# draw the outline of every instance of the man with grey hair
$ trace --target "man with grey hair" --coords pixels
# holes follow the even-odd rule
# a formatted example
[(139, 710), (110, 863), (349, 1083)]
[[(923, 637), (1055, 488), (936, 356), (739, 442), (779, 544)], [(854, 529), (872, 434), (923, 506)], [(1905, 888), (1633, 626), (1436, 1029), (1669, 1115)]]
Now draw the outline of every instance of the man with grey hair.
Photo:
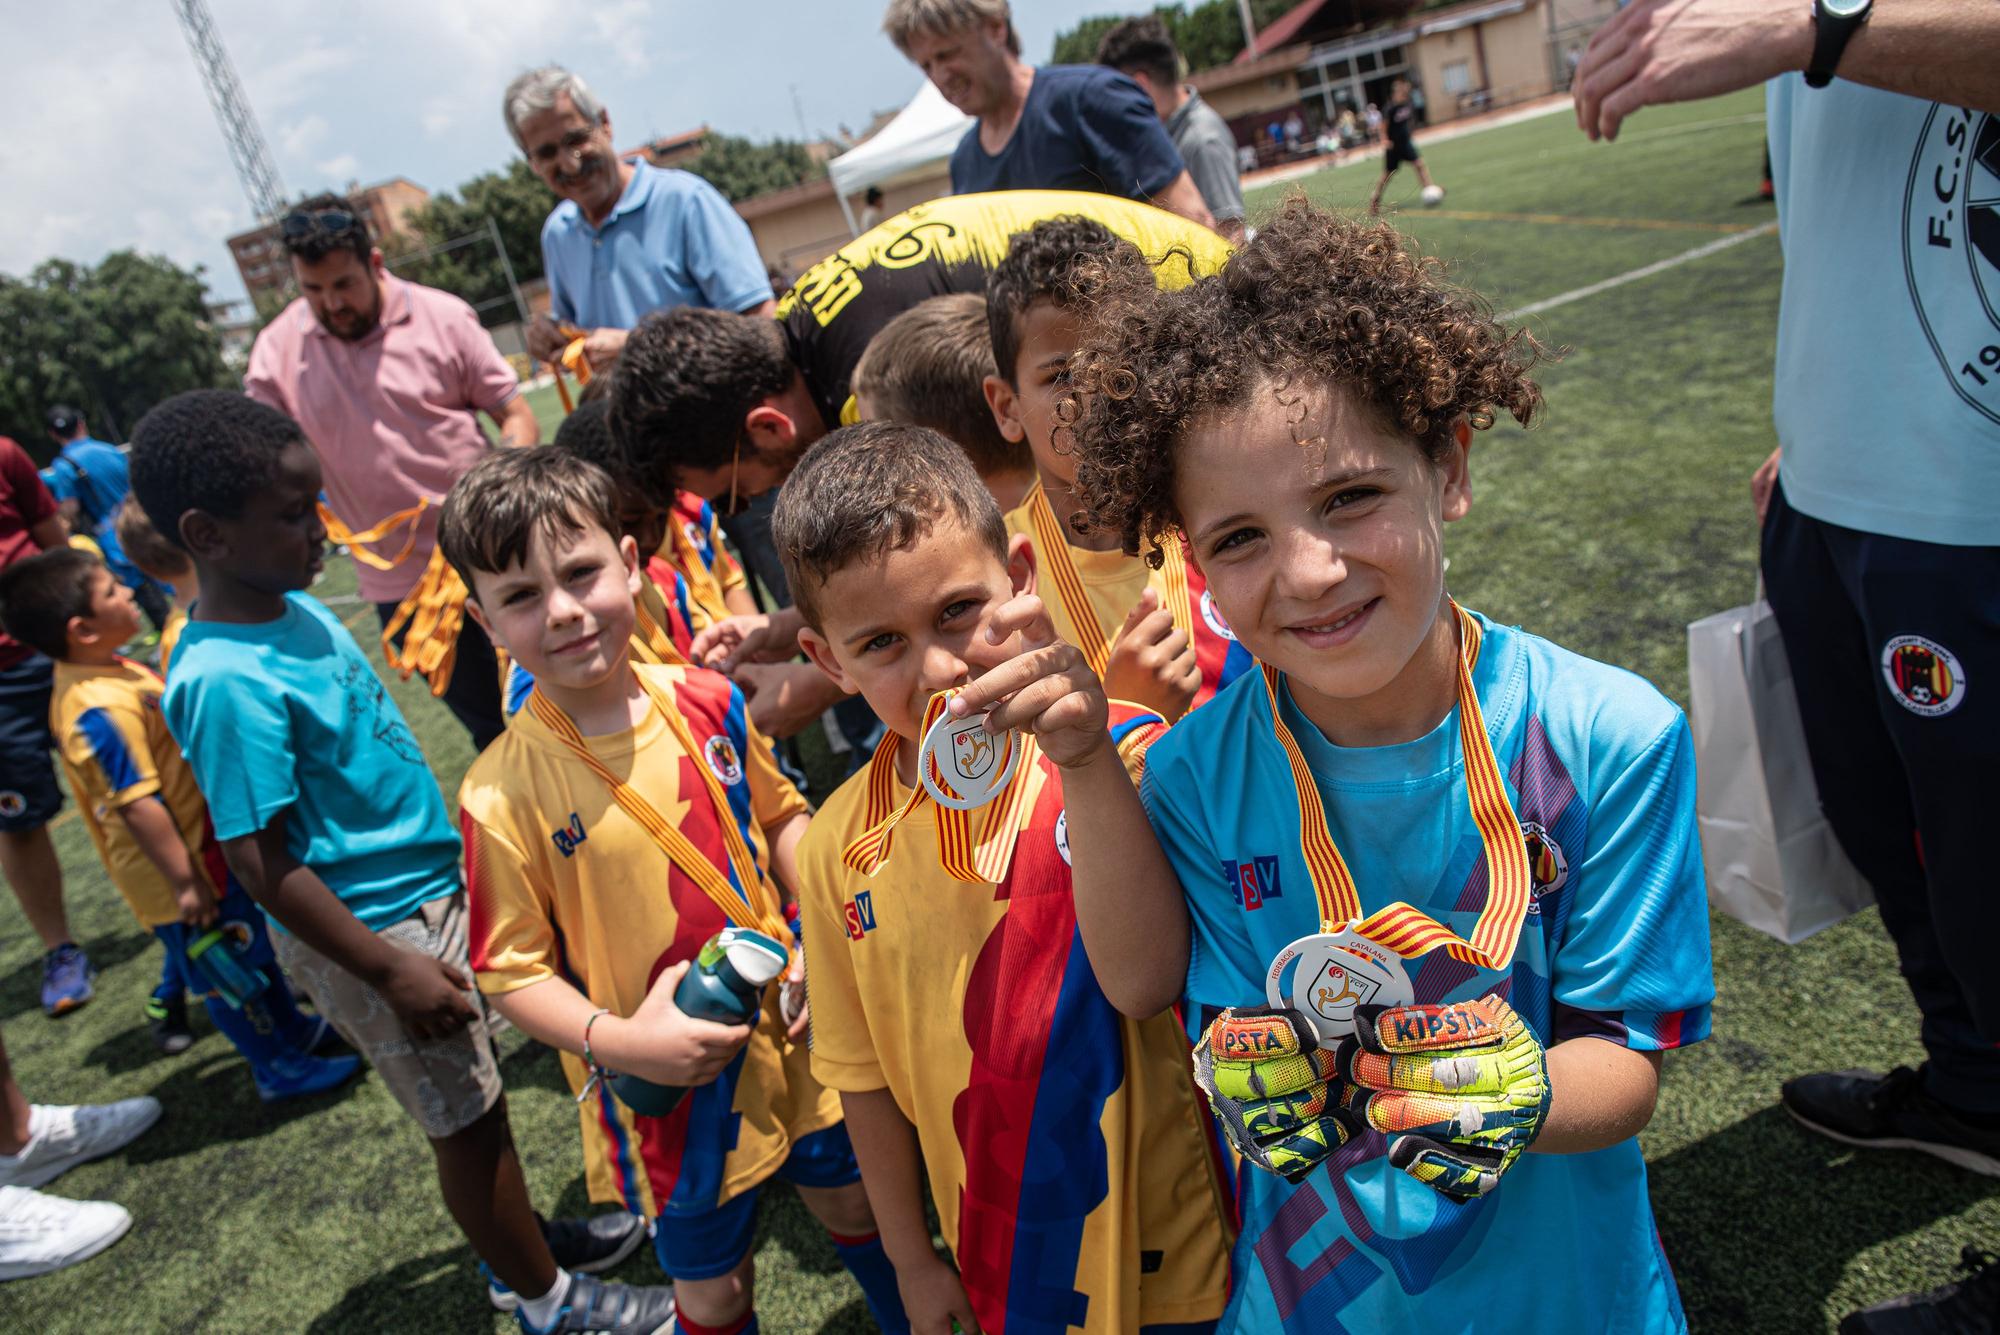
[(503, 118), (534, 172), (563, 200), (545, 221), (541, 241), (551, 300), (550, 314), (529, 325), (528, 346), (534, 356), (553, 363), (566, 346), (561, 323), (585, 329), (587, 359), (600, 370), (616, 359), (628, 331), (651, 310), (690, 305), (747, 313), (771, 313), (774, 293), (746, 223), (711, 184), (690, 172), (657, 168), (639, 158), (621, 159), (615, 150), (609, 113), (580, 77), (553, 64), (521, 74), (509, 84), (503, 99)]
[(1023, 62), (1008, 0), (891, 0), (883, 19), (884, 32), (956, 108), (978, 119), (957, 146), (950, 165), (955, 194), (1031, 188), (1091, 191), (1153, 203), (1212, 229), (1215, 222), (1146, 94), (1126, 75), (1099, 65), (1034, 67)]

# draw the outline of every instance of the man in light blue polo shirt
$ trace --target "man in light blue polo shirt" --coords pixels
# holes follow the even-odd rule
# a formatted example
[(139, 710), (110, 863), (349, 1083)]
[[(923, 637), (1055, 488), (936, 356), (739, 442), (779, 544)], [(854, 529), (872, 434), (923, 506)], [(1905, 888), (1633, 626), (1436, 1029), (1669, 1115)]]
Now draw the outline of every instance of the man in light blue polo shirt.
[(652, 310), (688, 305), (750, 313), (770, 313), (775, 305), (766, 270), (746, 223), (712, 185), (694, 174), (617, 157), (608, 112), (579, 77), (558, 66), (547, 66), (518, 76), (506, 90), (502, 109), (509, 129), (534, 170), (562, 200), (541, 231), (544, 265), (551, 296), (551, 314), (528, 327), (529, 349), (536, 357), (553, 362), (566, 346), (558, 321), (587, 330), (586, 356), (600, 370), (616, 358), (631, 327)]

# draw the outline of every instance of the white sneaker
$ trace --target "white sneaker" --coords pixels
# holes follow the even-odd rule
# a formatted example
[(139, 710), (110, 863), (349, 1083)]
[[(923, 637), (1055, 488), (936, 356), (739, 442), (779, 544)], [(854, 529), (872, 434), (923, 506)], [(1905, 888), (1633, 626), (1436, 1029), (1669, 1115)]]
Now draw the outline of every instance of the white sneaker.
[(49, 1273), (88, 1259), (109, 1247), (128, 1231), (133, 1221), (129, 1213), (116, 1203), (69, 1200), (14, 1186), (0, 1186), (0, 1280), (18, 1279)]
[(149, 1095), (101, 1105), (65, 1106), (33, 1105), (30, 1110), (28, 1142), (17, 1155), (0, 1155), (0, 1186), (40, 1187), (76, 1165), (117, 1151), (153, 1125), (161, 1115), (161, 1103)]

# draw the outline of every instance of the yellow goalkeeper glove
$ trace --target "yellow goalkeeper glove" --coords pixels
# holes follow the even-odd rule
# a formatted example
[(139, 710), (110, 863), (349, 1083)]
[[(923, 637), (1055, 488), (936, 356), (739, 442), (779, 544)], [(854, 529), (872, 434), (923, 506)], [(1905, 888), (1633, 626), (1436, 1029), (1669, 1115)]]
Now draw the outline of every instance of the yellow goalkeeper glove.
[(1336, 1054), (1319, 1048), (1312, 1026), (1295, 1010), (1258, 1007), (1224, 1010), (1206, 1030), (1194, 1051), (1195, 1076), (1234, 1147), (1248, 1160), (1291, 1181), (1298, 1181), (1350, 1138), (1357, 1124), (1328, 1088)]

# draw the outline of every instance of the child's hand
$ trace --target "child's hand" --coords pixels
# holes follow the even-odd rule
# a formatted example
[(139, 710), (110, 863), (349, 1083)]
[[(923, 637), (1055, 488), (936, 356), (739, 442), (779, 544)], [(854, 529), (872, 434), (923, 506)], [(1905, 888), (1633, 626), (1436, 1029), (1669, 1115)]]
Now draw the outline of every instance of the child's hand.
[(213, 925), (218, 915), (216, 899), (212, 890), (206, 883), (196, 877), (183, 884), (175, 887), (174, 891), (180, 922), (191, 927), (207, 928)]
[(1150, 708), (1171, 723), (1185, 714), (1200, 686), (1200, 667), (1190, 637), (1174, 625), (1170, 611), (1162, 606), (1157, 590), (1149, 587), (1131, 610), (1110, 651), (1102, 687), (1107, 696)]
[(965, 1335), (979, 1335), (980, 1328), (957, 1272), (933, 1252), (928, 1262), (896, 1267), (897, 1281), (912, 1335), (952, 1335), (954, 1319)]
[(465, 996), (473, 984), (451, 963), (415, 951), (398, 949), (395, 963), (375, 987), (414, 1038), (425, 1043), (449, 1037), (477, 1018), (477, 1012)]
[(1018, 727), (1034, 732), (1044, 753), (1059, 766), (1074, 767), (1107, 756), (1119, 764), (1108, 730), (1109, 711), (1105, 690), (1078, 649), (1056, 639), (1044, 604), (1032, 594), (1023, 594), (1000, 607), (985, 632), (990, 643), (1001, 644), (1019, 633), (1023, 652), (987, 672), (950, 700), (950, 714), (961, 718), (992, 706), (986, 728), (996, 736)]
[(806, 986), (806, 964), (803, 949), (794, 949), (791, 966), (780, 986), (780, 1015), (787, 1025), (787, 1038), (795, 1043), (807, 1033), (810, 1024), (809, 995)]
[(749, 1025), (723, 1025), (686, 1015), (674, 1002), (674, 991), (691, 965), (687, 960), (663, 970), (632, 1017), (618, 1022), (604, 1047), (604, 1060), (615, 1069), (661, 1085), (690, 1088), (713, 1082), (748, 1041), (752, 1031)]
[(693, 662), (731, 674), (742, 664), (753, 662), (782, 662), (798, 654), (797, 636), (799, 620), (782, 612), (776, 615), (757, 614), (726, 616), (695, 635), (690, 645), (690, 657)]

